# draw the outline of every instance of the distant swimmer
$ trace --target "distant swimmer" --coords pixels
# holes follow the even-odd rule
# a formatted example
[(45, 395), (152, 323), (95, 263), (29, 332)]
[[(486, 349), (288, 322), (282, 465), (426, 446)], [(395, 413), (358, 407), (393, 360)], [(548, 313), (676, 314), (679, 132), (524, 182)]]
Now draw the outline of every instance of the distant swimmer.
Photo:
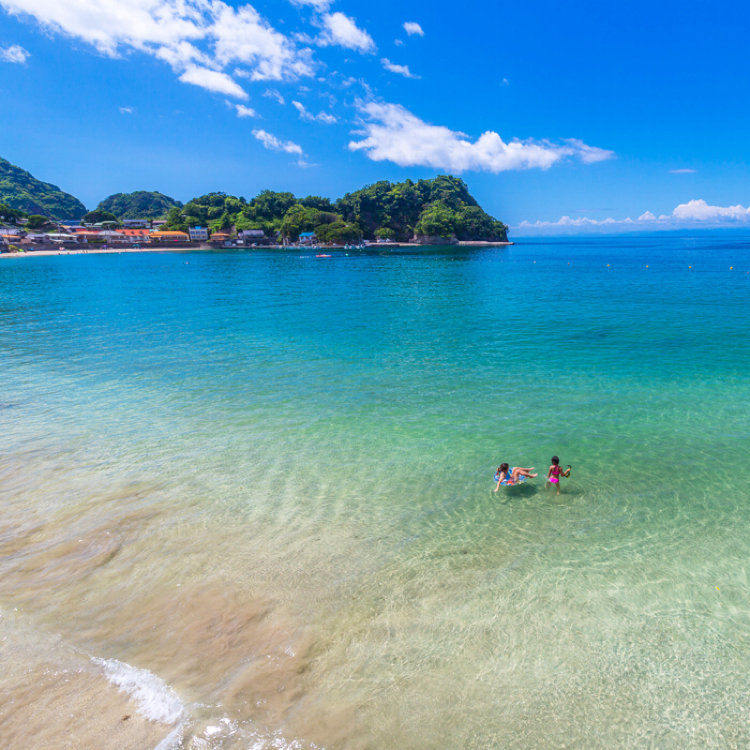
[(527, 478), (534, 478), (539, 475), (533, 472), (534, 467), (527, 468), (521, 467), (509, 467), (509, 463), (502, 463), (498, 468), (495, 475), (496, 486), (494, 491), (497, 492), (501, 486), (512, 486), (521, 483)]
[(549, 468), (547, 478), (550, 485), (556, 487), (556, 494), (560, 495), (560, 478), (563, 477), (569, 478), (572, 466), (568, 465), (566, 470), (563, 470), (559, 465), (559, 457), (554, 455), (551, 459), (551, 465)]

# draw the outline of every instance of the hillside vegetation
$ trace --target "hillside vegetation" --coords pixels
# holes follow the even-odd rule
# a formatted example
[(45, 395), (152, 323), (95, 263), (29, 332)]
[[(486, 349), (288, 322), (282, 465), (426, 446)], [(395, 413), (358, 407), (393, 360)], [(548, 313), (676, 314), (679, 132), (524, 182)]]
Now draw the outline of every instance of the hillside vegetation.
[(301, 199), (289, 192), (262, 191), (250, 201), (218, 191), (194, 198), (184, 205), (160, 192), (140, 191), (113, 194), (101, 201), (94, 211), (88, 213), (80, 201), (51, 184), (41, 182), (22, 169), (0, 158), (0, 204), (33, 215), (38, 219), (79, 220), (86, 214), (86, 220), (92, 222), (113, 220), (166, 218), (168, 229), (183, 230), (196, 226), (207, 226), (212, 232), (251, 229), (260, 229), (269, 237), (279, 236), (295, 242), (302, 232), (314, 232), (320, 242), (355, 242), (360, 240), (389, 239), (402, 242), (414, 239), (443, 239), (507, 241), (507, 227), (484, 211), (473, 197), (462, 179), (444, 175), (431, 179), (398, 182), (380, 181), (335, 200), (313, 195)]
[(38, 180), (28, 172), (0, 157), (0, 202), (12, 208), (31, 214), (59, 220), (77, 220), (86, 212), (86, 208), (77, 198), (63, 191), (55, 185)]
[(99, 203), (95, 210), (112, 214), (119, 220), (130, 219), (159, 219), (165, 217), (170, 209), (174, 207), (182, 208), (182, 203), (159, 192), (147, 191), (137, 191), (129, 193), (118, 193), (111, 195)]
[(292, 193), (264, 191), (250, 201), (218, 192), (194, 198), (183, 206), (171, 208), (167, 216), (170, 229), (186, 229), (191, 226), (209, 226), (213, 231), (228, 230), (234, 225), (237, 229), (262, 229), (268, 236), (278, 233), (294, 242), (301, 232), (314, 231), (320, 241), (351, 241), (380, 238), (407, 241), (415, 237), (455, 237), (460, 240), (483, 240), (506, 241), (507, 227), (483, 211), (460, 178), (439, 175), (436, 179), (394, 183), (382, 181), (348, 194), (334, 202), (318, 196), (296, 198)]

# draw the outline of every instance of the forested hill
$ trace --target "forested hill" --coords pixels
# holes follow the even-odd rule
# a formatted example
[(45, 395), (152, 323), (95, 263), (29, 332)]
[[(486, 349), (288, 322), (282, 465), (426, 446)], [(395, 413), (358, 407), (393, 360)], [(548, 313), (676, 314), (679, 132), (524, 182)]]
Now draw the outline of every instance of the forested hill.
[(54, 185), (40, 181), (28, 172), (0, 157), (0, 203), (29, 214), (35, 214), (58, 220), (76, 220), (86, 213), (86, 208), (79, 200)]
[(108, 212), (114, 215), (118, 220), (131, 219), (156, 219), (164, 217), (171, 208), (175, 207), (182, 208), (182, 203), (159, 192), (143, 191), (136, 191), (131, 193), (118, 193), (110, 196), (99, 203), (96, 210)]
[(386, 236), (405, 241), (414, 236), (456, 237), (460, 240), (492, 240), (503, 241), (507, 239), (507, 226), (487, 214), (470, 194), (466, 185), (461, 178), (442, 175), (435, 178), (397, 183), (381, 181), (344, 196), (336, 202), (336, 210), (340, 212), (345, 220), (354, 222), (361, 226), (367, 238)]
[[(213, 231), (255, 229), (263, 230), (266, 236), (296, 241), (302, 232), (314, 232), (320, 242), (349, 242), (381, 238), (399, 241), (441, 239), (507, 241), (507, 227), (484, 211), (472, 196), (463, 180), (456, 177), (442, 175), (433, 179), (407, 180), (397, 183), (381, 181), (345, 195), (335, 201), (319, 196), (295, 197), (292, 193), (264, 190), (250, 200), (217, 192), (194, 198), (185, 205), (161, 193), (146, 191), (113, 194), (99, 203), (95, 212), (113, 219), (156, 219), (166, 216), (168, 228), (183, 230), (193, 226), (207, 226)], [(87, 210), (80, 201), (51, 184), (41, 182), (25, 171), (0, 158), (0, 203), (10, 208), (59, 220), (80, 220)]]
[(231, 229), (262, 229), (269, 237), (278, 233), (294, 242), (301, 232), (313, 231), (320, 241), (350, 241), (380, 238), (407, 241), (415, 237), (454, 237), (460, 240), (483, 240), (506, 241), (507, 227), (486, 213), (470, 194), (464, 180), (449, 176), (439, 176), (434, 179), (394, 183), (382, 181), (348, 194), (335, 201), (317, 196), (297, 198), (291, 193), (265, 190), (250, 201), (221, 193), (211, 193), (191, 200), (181, 208), (172, 208), (168, 215), (168, 226), (173, 229), (186, 229), (191, 226), (208, 226), (214, 231)]

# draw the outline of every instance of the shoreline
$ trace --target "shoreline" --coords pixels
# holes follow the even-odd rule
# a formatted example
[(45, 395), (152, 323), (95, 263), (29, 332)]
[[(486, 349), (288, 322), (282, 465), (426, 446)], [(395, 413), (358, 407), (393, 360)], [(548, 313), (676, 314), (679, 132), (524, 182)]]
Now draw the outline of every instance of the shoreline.
[[(188, 246), (155, 245), (146, 247), (98, 248), (49, 248), (24, 250), (23, 252), (0, 252), (0, 258), (15, 257), (93, 254), (111, 254), (157, 252), (186, 252), (212, 250), (313, 250), (320, 252), (347, 250), (346, 246), (320, 247), (311, 248), (274, 245), (255, 247), (218, 247), (210, 245)], [(419, 243), (390, 243), (367, 245), (363, 250), (429, 247), (430, 245)], [(475, 246), (486, 247), (502, 247), (514, 245), (514, 242), (467, 241), (460, 241), (454, 246), (463, 247)]]

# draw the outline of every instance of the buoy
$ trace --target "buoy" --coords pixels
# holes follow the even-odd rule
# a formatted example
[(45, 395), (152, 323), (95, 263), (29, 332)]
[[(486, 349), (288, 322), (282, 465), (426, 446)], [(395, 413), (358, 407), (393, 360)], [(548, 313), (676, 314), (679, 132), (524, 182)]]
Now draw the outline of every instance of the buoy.
[(689, 269), (692, 269), (692, 266), (689, 266)]
[(649, 265), (648, 264), (644, 267), (649, 268)]
[(730, 267), (729, 270), (733, 270), (733, 267)]
[(608, 268), (609, 266), (610, 268), (610, 264), (606, 264)]

